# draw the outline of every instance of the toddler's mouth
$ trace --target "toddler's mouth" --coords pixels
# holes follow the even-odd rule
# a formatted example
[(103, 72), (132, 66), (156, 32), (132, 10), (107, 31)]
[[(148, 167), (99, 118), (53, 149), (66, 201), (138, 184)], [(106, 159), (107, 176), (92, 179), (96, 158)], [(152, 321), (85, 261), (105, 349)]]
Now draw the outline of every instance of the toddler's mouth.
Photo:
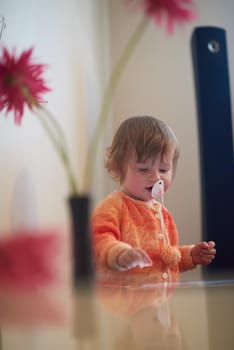
[(150, 192), (151, 194), (153, 186), (149, 186), (151, 187), (146, 187), (146, 190)]

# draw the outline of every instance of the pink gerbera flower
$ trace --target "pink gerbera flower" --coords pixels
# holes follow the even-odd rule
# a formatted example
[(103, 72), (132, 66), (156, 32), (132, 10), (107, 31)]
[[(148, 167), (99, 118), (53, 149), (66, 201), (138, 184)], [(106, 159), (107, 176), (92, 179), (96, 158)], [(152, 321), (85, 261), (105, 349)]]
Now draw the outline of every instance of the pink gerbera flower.
[(176, 23), (182, 24), (186, 22), (189, 22), (197, 18), (197, 17), (193, 9), (194, 8), (194, 4), (193, 0), (126, 0), (131, 3), (140, 4), (141, 8), (143, 8), (145, 15), (154, 19), (159, 26), (162, 22), (166, 22), (166, 26), (168, 33), (172, 33)]
[(6, 108), (6, 112), (13, 111), (14, 113), (14, 119), (16, 124), (20, 124), (24, 112), (24, 108), (26, 104), (31, 110), (33, 105), (38, 105), (41, 100), (41, 94), (42, 94), (50, 90), (46, 85), (42, 77), (42, 73), (44, 72), (45, 65), (32, 63), (32, 58), (33, 48), (23, 51), (19, 57), (16, 57), (14, 49), (11, 55), (6, 48), (3, 48), (3, 53), (1, 58), (0, 56), (0, 110)]

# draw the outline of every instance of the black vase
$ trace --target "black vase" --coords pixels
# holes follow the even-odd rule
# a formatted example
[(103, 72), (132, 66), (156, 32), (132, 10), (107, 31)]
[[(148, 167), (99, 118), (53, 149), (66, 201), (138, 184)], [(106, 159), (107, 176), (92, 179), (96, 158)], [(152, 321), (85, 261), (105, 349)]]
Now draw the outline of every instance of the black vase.
[(71, 234), (72, 242), (73, 268), (73, 277), (74, 287), (92, 287), (94, 282), (94, 270), (92, 244), (91, 240), (90, 223), (90, 213), (91, 201), (89, 196), (80, 196), (70, 196), (68, 200), (69, 201), (69, 205), (71, 220), (72, 236)]

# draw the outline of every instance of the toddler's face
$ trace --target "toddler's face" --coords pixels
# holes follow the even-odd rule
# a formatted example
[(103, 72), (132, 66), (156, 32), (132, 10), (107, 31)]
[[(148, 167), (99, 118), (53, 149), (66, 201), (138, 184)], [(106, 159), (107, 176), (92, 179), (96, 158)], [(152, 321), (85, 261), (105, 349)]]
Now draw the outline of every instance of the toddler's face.
[(166, 191), (170, 185), (172, 181), (173, 171), (173, 161), (174, 149), (166, 154), (163, 158), (159, 155), (154, 161), (152, 159), (148, 159), (143, 163), (139, 163), (135, 161), (127, 165), (124, 179), (123, 184), (123, 191), (133, 198), (140, 200), (147, 201), (151, 199), (151, 194), (152, 188), (156, 181), (160, 179), (164, 181), (164, 191)]

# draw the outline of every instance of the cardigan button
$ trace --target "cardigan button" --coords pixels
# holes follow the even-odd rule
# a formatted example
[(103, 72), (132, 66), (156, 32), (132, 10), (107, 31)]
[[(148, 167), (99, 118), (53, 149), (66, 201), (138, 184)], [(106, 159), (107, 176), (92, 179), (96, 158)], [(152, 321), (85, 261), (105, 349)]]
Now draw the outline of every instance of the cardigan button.
[(163, 279), (167, 279), (168, 277), (168, 273), (164, 272), (166, 273), (162, 273), (164, 274), (162, 275)]
[(158, 237), (160, 240), (163, 239), (164, 236), (163, 233), (159, 233), (158, 236)]

